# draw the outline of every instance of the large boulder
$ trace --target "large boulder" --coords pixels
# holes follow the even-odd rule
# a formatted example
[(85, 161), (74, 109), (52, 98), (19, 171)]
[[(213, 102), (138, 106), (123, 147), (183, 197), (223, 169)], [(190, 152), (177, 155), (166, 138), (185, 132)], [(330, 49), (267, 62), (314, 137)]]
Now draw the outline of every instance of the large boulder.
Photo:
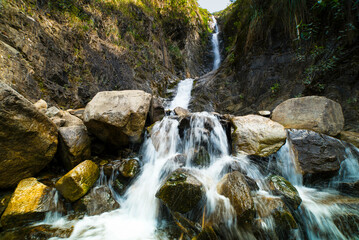
[(102, 213), (114, 210), (119, 208), (120, 206), (113, 197), (110, 189), (106, 186), (100, 186), (98, 187), (94, 187), (90, 192), (80, 199), (74, 204), (74, 209), (78, 212), (83, 213), (90, 216), (102, 214)]
[(333, 136), (337, 135), (343, 130), (344, 124), (344, 116), (340, 104), (324, 97), (318, 96), (307, 96), (309, 97), (295, 98), (286, 100), (275, 108), (272, 114), (272, 120), (280, 123), (287, 128), (306, 129)]
[(267, 118), (261, 116), (255, 115), (246, 115), (248, 116), (236, 117), (231, 118), (234, 128), (232, 135), (232, 145), (235, 152), (251, 155), (256, 155), (264, 157), (274, 153), (279, 150), (281, 146), (285, 143), (286, 139), (286, 132), (283, 126)]
[(184, 169), (178, 169), (170, 174), (156, 194), (156, 197), (162, 200), (169, 209), (175, 212), (185, 213), (191, 210), (202, 200), (205, 195), (205, 191), (203, 186), (201, 182), (188, 171)]
[(73, 202), (77, 200), (86, 194), (97, 180), (99, 176), (99, 169), (97, 165), (93, 162), (89, 160), (86, 160), (78, 165), (57, 181), (55, 185), (56, 189), (69, 201)]
[(67, 169), (70, 170), (83, 161), (90, 158), (91, 154), (91, 141), (87, 131), (87, 129), (82, 120), (66, 111), (59, 110), (55, 116), (51, 117), (51, 120), (55, 123), (61, 123), (61, 126), (58, 126), (59, 132), (59, 140), (58, 155)]
[(127, 90), (125, 91), (111, 91), (99, 92), (87, 105), (84, 112), (84, 121), (89, 131), (103, 141), (118, 147), (124, 146), (130, 143), (140, 143), (151, 101), (151, 95), (140, 90)]
[(3, 227), (7, 228), (11, 228), (17, 226), (22, 226), (32, 221), (37, 221), (41, 220), (45, 218), (45, 214), (50, 211), (55, 210), (55, 206), (53, 203), (51, 195), (52, 192), (50, 188), (43, 184), (39, 182), (34, 178), (27, 178), (20, 181), (15, 191), (12, 196), (10, 201), (6, 209), (1, 218), (1, 223)]
[(291, 208), (296, 209), (298, 208), (302, 201), (296, 188), (288, 181), (284, 178), (280, 176), (276, 175), (271, 175), (273, 176), (269, 176), (268, 181), (270, 190), (274, 193), (274, 194), (283, 196), (284, 200)]
[(248, 222), (254, 219), (255, 212), (254, 207), (254, 203), (249, 186), (246, 182), (244, 175), (237, 171), (229, 173), (224, 176), (217, 185), (217, 192), (222, 195), (228, 198), (230, 202), (237, 214), (237, 217), (240, 222)]
[(43, 114), (38, 111), (33, 104), (7, 85), (0, 82), (0, 172), (0, 188), (5, 188), (14, 187), (21, 180), (32, 176), (41, 171), (52, 159), (56, 153), (58, 140), (58, 134), (56, 126)]
[(342, 142), (335, 138), (322, 134), (307, 130), (297, 130), (293, 129), (288, 131), (288, 137), (292, 144), (291, 143), (293, 149), (295, 165), (300, 173), (304, 176), (307, 183), (318, 180), (318, 179), (323, 180), (336, 174), (340, 168), (341, 163), (345, 158), (346, 143)]

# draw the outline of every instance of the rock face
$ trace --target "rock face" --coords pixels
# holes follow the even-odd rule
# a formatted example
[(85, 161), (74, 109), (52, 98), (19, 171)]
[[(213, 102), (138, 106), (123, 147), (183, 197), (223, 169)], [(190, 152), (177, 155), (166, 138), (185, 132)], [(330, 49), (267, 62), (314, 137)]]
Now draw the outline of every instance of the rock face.
[(183, 169), (178, 169), (168, 176), (165, 182), (161, 187), (156, 194), (156, 197), (162, 200), (167, 206), (171, 210), (176, 212), (185, 213), (193, 209), (205, 195), (205, 192), (202, 183), (195, 178), (191, 173)]
[(87, 215), (91, 216), (114, 210), (119, 208), (120, 206), (115, 200), (112, 196), (111, 191), (107, 186), (99, 186), (101, 187), (96, 187), (92, 189), (89, 193), (82, 198), (77, 201), (74, 206), (75, 211), (84, 213)]
[(153, 96), (151, 101), (150, 112), (150, 119), (152, 124), (156, 122), (156, 121), (160, 121), (165, 115), (165, 112), (163, 100), (159, 97), (155, 96)]
[(241, 117), (233, 117), (232, 122), (235, 129), (232, 133), (232, 142), (233, 150), (236, 152), (252, 155), (267, 156), (271, 154), (276, 152), (285, 142), (286, 138), (286, 132), (283, 126), (267, 118), (256, 115), (249, 115)]
[(64, 176), (57, 181), (55, 186), (58, 191), (68, 200), (72, 202), (77, 200), (86, 194), (92, 186), (97, 180), (99, 176), (99, 169), (97, 165), (93, 162), (89, 160), (86, 160), (78, 165)]
[(302, 201), (296, 188), (289, 182), (284, 178), (280, 176), (275, 175), (271, 175), (268, 180), (269, 186), (272, 192), (275, 194), (283, 196), (285, 201), (289, 203), (289, 204), (293, 209), (297, 209)]
[(126, 91), (107, 91), (98, 93), (86, 106), (84, 114), (84, 122), (90, 132), (91, 132), (101, 140), (118, 147), (127, 145), (130, 143), (138, 143), (141, 141), (141, 137), (149, 109), (151, 100), (151, 95), (139, 90), (128, 90)]
[(35, 221), (42, 220), (45, 216), (46, 212), (51, 211), (51, 204), (49, 196), (51, 189), (45, 185), (39, 182), (34, 178), (29, 178), (21, 180), (12, 196), (10, 201), (4, 213), (1, 218), (1, 224), (6, 228), (10, 228), (16, 226), (21, 226), (30, 222), (31, 221)]
[(22, 96), (7, 85), (0, 82), (0, 150), (1, 154), (0, 159), (0, 188), (6, 188), (15, 186), (22, 179), (32, 176), (40, 171), (51, 161), (57, 150), (58, 136), (56, 126), (44, 115), (35, 108), (32, 103), (27, 100)]
[(286, 100), (275, 108), (272, 114), (272, 120), (280, 123), (287, 128), (306, 129), (333, 136), (337, 135), (343, 130), (344, 124), (344, 118), (341, 106), (338, 103), (324, 97), (314, 96), (307, 96), (309, 97), (295, 98)]
[(247, 222), (253, 219), (255, 212), (254, 207), (254, 203), (250, 193), (250, 189), (246, 182), (244, 176), (240, 172), (236, 171), (225, 175), (217, 185), (217, 192), (222, 195), (228, 198), (231, 204), (235, 210), (237, 214), (238, 220), (241, 222)]
[(316, 178), (316, 176), (322, 179), (335, 173), (340, 169), (340, 164), (345, 158), (345, 147), (341, 141), (326, 135), (317, 133), (312, 131), (304, 130), (288, 130), (288, 137), (292, 143), (294, 155), (294, 160), (295, 160), (297, 169), (306, 177), (311, 175), (311, 178)]

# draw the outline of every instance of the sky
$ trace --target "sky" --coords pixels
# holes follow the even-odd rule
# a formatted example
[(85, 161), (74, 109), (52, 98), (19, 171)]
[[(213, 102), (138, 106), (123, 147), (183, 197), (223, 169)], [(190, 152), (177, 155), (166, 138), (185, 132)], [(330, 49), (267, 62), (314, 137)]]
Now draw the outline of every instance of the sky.
[(208, 11), (212, 13), (213, 12), (219, 11), (225, 9), (230, 3), (230, 1), (228, 0), (198, 0), (199, 5), (203, 8), (208, 9)]

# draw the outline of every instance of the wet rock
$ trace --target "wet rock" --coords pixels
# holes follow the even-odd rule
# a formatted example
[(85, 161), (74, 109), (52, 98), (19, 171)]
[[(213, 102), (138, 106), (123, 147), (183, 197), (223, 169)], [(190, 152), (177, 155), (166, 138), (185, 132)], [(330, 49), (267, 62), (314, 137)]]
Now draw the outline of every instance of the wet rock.
[(140, 167), (138, 160), (134, 159), (131, 159), (123, 161), (119, 168), (119, 171), (123, 177), (128, 178), (134, 178), (139, 171), (139, 167)]
[(114, 210), (120, 208), (120, 204), (116, 202), (116, 201), (113, 197), (110, 189), (106, 186), (97, 186), (99, 187), (94, 187), (90, 192), (76, 202), (75, 203), (73, 207), (76, 212), (80, 212), (85, 214), (89, 216), (97, 215)]
[(359, 198), (359, 181), (354, 181), (356, 182), (345, 182), (339, 183), (338, 188), (338, 190), (342, 192), (353, 196), (358, 196)]
[(88, 135), (87, 130), (83, 123), (79, 125), (59, 127), (59, 147), (58, 151), (59, 155), (67, 170), (70, 170), (81, 162), (91, 157), (91, 141)]
[(51, 200), (51, 189), (45, 185), (39, 182), (34, 178), (28, 178), (19, 182), (19, 183), (13, 194), (7, 207), (1, 218), (1, 223), (4, 228), (11, 228), (17, 226), (22, 226), (32, 221), (37, 221), (41, 220), (45, 218), (45, 214), (50, 211), (55, 210)]
[(45, 114), (47, 110), (48, 105), (47, 105), (46, 101), (45, 101), (42, 99), (41, 99), (37, 101), (34, 105), (35, 108), (42, 113), (44, 113)]
[(217, 185), (217, 192), (222, 195), (228, 198), (230, 202), (237, 214), (237, 217), (240, 222), (248, 222), (253, 220), (255, 212), (254, 207), (254, 203), (250, 191), (250, 189), (245, 180), (244, 176), (240, 172), (236, 171), (235, 172), (229, 173), (224, 176)]
[(196, 149), (194, 149), (193, 158), (193, 162), (192, 160), (193, 165), (198, 166), (205, 167), (209, 166), (210, 162), (210, 156), (206, 148), (202, 146), (200, 146), (198, 150)]
[(274, 175), (273, 175), (268, 178), (268, 181), (270, 189), (273, 193), (273, 194), (280, 195), (284, 197), (284, 201), (288, 203), (293, 209), (297, 209), (301, 203), (302, 201), (296, 188), (289, 182), (284, 178), (280, 176)]
[(97, 180), (99, 176), (99, 169), (96, 164), (89, 160), (86, 160), (78, 165), (57, 181), (55, 186), (58, 191), (69, 201), (73, 202), (85, 195)]
[(339, 138), (342, 140), (352, 144), (356, 147), (359, 148), (359, 133), (355, 132), (346, 131), (342, 131)]
[(359, 235), (359, 216), (355, 214), (351, 213), (347, 213), (346, 215), (345, 213), (342, 215), (334, 215), (333, 217), (333, 221), (334, 223), (337, 227), (347, 239), (351, 239), (354, 237)]
[(62, 238), (69, 238), (73, 230), (73, 227), (67, 228), (57, 228), (53, 226), (49, 225), (37, 225), (35, 226), (21, 227), (20, 229), (10, 230), (0, 233), (0, 239), (7, 240), (18, 240), (22, 239), (27, 240), (45, 240), (49, 239), (53, 237)]
[(56, 153), (58, 140), (58, 133), (55, 125), (44, 115), (35, 108), (32, 103), (27, 100), (22, 96), (4, 83), (0, 83), (0, 150), (1, 154), (0, 159), (0, 188), (5, 188), (14, 187), (20, 180), (34, 175), (42, 170), (52, 159)]
[(181, 230), (184, 233), (188, 236), (192, 238), (193, 237), (200, 233), (202, 228), (201, 227), (198, 223), (192, 221), (185, 217), (181, 214), (177, 212), (171, 212), (171, 213), (176, 224)]
[(123, 180), (121, 181), (120, 179), (116, 179), (113, 183), (113, 187), (116, 192), (121, 195), (123, 195), (127, 189), (127, 185)]
[(176, 107), (174, 110), (174, 113), (179, 116), (184, 118), (188, 116), (190, 113), (188, 110), (180, 107)]
[(234, 131), (232, 133), (232, 143), (233, 151), (237, 153), (241, 153), (251, 155), (258, 155), (264, 157), (276, 152), (285, 143), (286, 137), (286, 132), (283, 126), (267, 118), (256, 115), (248, 115), (241, 117), (236, 117), (232, 118), (232, 122), (234, 127)]
[(277, 196), (270, 196), (259, 194), (257, 194), (253, 199), (255, 203), (256, 209), (259, 217), (261, 218), (265, 218), (271, 216), (271, 215), (275, 209), (286, 209), (286, 205), (285, 204), (281, 198)]
[(205, 195), (205, 191), (203, 186), (201, 182), (196, 179), (190, 172), (184, 169), (178, 169), (170, 174), (156, 194), (156, 197), (162, 200), (167, 207), (171, 210), (176, 212), (185, 213), (191, 210), (202, 200)]
[(164, 116), (165, 116), (164, 103), (163, 99), (157, 96), (153, 96), (151, 102), (150, 110), (149, 115), (151, 123), (155, 123), (157, 121), (161, 121)]
[(337, 135), (343, 130), (344, 124), (344, 119), (341, 106), (336, 102), (321, 96), (309, 96), (307, 97), (295, 98), (286, 100), (275, 108), (272, 114), (272, 120), (280, 123), (287, 128), (306, 129), (333, 136)]
[(99, 92), (86, 106), (84, 114), (84, 121), (89, 131), (103, 141), (118, 147), (125, 146), (131, 143), (140, 143), (151, 101), (151, 95), (139, 90), (128, 90), (124, 91)]
[(212, 226), (208, 225), (206, 225), (200, 233), (194, 238), (191, 240), (218, 240), (220, 239), (217, 235)]
[(340, 167), (341, 162), (345, 159), (345, 145), (337, 139), (331, 137), (326, 135), (306, 130), (293, 130), (288, 130), (288, 137), (292, 143), (294, 155), (294, 159), (296, 163), (296, 166), (299, 171), (304, 176), (307, 183), (311, 183), (316, 181), (319, 179), (321, 181), (336, 174)]

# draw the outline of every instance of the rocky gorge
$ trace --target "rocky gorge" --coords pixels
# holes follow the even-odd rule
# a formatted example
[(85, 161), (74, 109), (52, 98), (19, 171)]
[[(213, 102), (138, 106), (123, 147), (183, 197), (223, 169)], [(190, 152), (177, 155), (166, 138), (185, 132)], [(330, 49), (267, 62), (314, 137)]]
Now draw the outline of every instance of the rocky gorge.
[[(262, 111), (244, 110), (232, 108), (232, 103), (224, 99), (213, 104), (220, 95), (206, 95), (219, 76), (223, 77), (217, 92), (221, 94), (227, 81), (224, 72), (229, 69), (228, 55), (219, 68), (214, 66), (224, 58), (213, 52), (213, 64), (200, 64), (206, 57), (202, 55), (188, 55), (183, 67), (171, 62), (173, 69), (168, 68), (158, 74), (168, 73), (171, 80), (163, 82), (160, 77), (156, 79), (164, 88), (140, 77), (138, 85), (123, 85), (118, 89), (106, 84), (102, 87), (89, 80), (90, 89), (86, 98), (79, 96), (80, 84), (65, 90), (67, 98), (58, 101), (64, 92), (54, 94), (49, 87), (54, 83), (36, 63), (28, 62), (46, 81), (46, 94), (36, 94), (37, 90), (24, 88), (11, 64), (7, 69), (10, 74), (0, 76), (12, 81), (0, 81), (0, 239), (193, 239), (356, 239), (359, 235), (359, 136), (354, 130), (355, 121), (347, 121), (346, 116), (353, 117), (356, 113), (348, 114), (341, 104), (328, 97), (315, 95), (299, 96), (292, 98), (278, 97), (269, 112), (261, 103)], [(66, 1), (57, 6), (70, 12), (80, 8), (87, 14), (96, 13), (96, 9), (88, 9), (88, 2), (79, 1), (79, 5)], [(36, 1), (30, 10), (20, 11), (15, 18), (33, 11), (54, 10), (53, 6)], [(140, 5), (130, 5), (138, 16), (151, 18), (152, 11)], [(199, 46), (187, 39), (180, 49), (182, 55)], [(2, 15), (0, 25), (12, 28), (23, 34), (28, 26), (16, 27), (5, 21)], [(144, 1), (148, 6), (175, 7), (166, 1)], [(17, 8), (11, 1), (0, 10), (10, 15)], [(61, 16), (53, 15), (48, 20), (61, 25)], [(92, 77), (123, 78), (95, 73), (91, 71)], [(177, 83), (179, 78), (201, 75), (214, 70), (199, 78), (188, 78)], [(164, 26), (169, 20), (165, 12), (161, 14)], [(136, 76), (147, 68), (132, 69)], [(69, 99), (77, 99), (73, 109), (68, 109), (71, 105)], [(178, 38), (169, 44), (180, 44), (182, 39)], [(191, 31), (196, 32), (201, 27), (192, 25)], [(134, 84), (137, 80), (124, 79), (128, 84)], [(221, 25), (213, 33), (220, 36)], [(163, 63), (153, 62), (156, 69)], [(102, 72), (112, 68), (104, 65)], [(40, 15), (35, 14), (37, 22), (41, 20)], [(214, 45), (218, 53), (221, 44)], [(17, 45), (16, 51), (25, 50)], [(220, 107), (227, 104), (230, 109)], [(25, 54), (17, 54), (18, 59)]]

